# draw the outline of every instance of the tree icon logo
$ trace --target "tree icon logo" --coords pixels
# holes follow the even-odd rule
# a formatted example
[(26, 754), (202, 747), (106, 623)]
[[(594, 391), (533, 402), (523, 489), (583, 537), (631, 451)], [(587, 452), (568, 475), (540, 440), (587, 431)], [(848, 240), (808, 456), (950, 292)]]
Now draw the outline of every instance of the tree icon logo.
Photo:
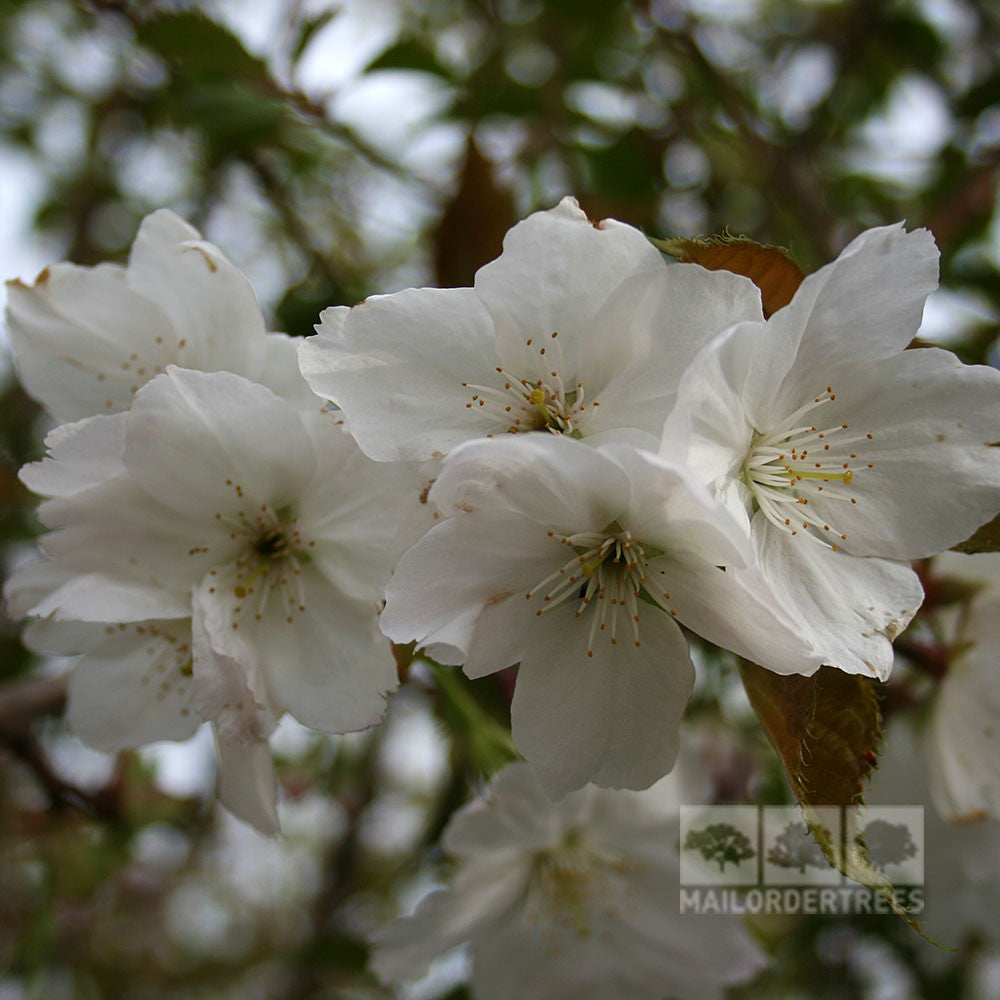
[[(787, 869), (797, 869), (802, 875), (810, 867), (825, 870), (829, 868), (829, 862), (805, 824), (799, 821), (791, 820), (777, 837), (767, 854), (767, 860), (770, 864)], [(829, 831), (823, 828), (822, 832), (827, 840), (831, 839)]]
[(868, 855), (874, 865), (883, 871), (887, 865), (899, 864), (917, 855), (918, 849), (907, 826), (903, 823), (895, 824), (883, 819), (873, 819), (866, 826), (857, 839), (862, 840), (867, 849)]
[(756, 854), (748, 837), (731, 824), (719, 822), (711, 824), (700, 830), (689, 830), (684, 845), (684, 850), (697, 851), (705, 861), (718, 864), (720, 873), (724, 872), (727, 863), (737, 867), (745, 860), (753, 858)]

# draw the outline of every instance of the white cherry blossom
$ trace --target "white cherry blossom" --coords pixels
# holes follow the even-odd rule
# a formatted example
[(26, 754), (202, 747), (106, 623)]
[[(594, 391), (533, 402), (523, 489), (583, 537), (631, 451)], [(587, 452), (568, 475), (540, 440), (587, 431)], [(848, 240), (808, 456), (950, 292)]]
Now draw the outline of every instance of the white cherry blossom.
[[(128, 413), (65, 425), (49, 436), (50, 457), (21, 471), (27, 486), (51, 497), (38, 512), (51, 531), (41, 541), (50, 561), (28, 570), (35, 578), (14, 580), (7, 594), (21, 613), (54, 620), (48, 629), (104, 622), (104, 636), (95, 644), (83, 633), (61, 639), (85, 654), (77, 669), (74, 726), (84, 738), (95, 737), (113, 709), (98, 704), (100, 684), (119, 678), (115, 699), (124, 718), (102, 738), (116, 746), (149, 736), (187, 735), (189, 712), (215, 723), (222, 753), (222, 798), (243, 815), (273, 809), (273, 781), (265, 740), (279, 717), (286, 711), (313, 728), (341, 733), (374, 724), (383, 714), (385, 693), (397, 685), (394, 659), (375, 622), (401, 524), (416, 503), (410, 469), (370, 462), (330, 414), (300, 412), (268, 390), (231, 373), (200, 373), (171, 367), (139, 391)], [(25, 599), (35, 586), (37, 601)]]
[(434, 956), (467, 941), (472, 953), (471, 993), (475, 1000), (661, 1000), (665, 996), (696, 1000), (722, 997), (726, 986), (749, 979), (765, 965), (765, 958), (734, 916), (679, 914), (678, 906), (679, 868), (677, 793), (673, 776), (643, 793), (602, 790), (590, 785), (553, 804), (528, 765), (516, 762), (494, 777), (486, 798), (469, 803), (452, 818), (443, 837), (444, 848), (458, 863), (448, 887), (426, 896), (413, 915), (394, 922), (375, 935), (372, 968), (386, 984), (421, 976)]
[(704, 349), (685, 374), (675, 409), (665, 424), (661, 455), (686, 464), (724, 502), (754, 542), (762, 572), (801, 631), (821, 652), (824, 662), (848, 671), (885, 679), (892, 666), (891, 640), (908, 624), (923, 598), (919, 580), (904, 560), (927, 556), (963, 539), (1000, 509), (1000, 451), (989, 446), (1000, 439), (1000, 372), (983, 367), (962, 365), (951, 353), (935, 349), (905, 350), (919, 326), (924, 298), (936, 286), (937, 250), (929, 233), (890, 226), (862, 233), (836, 260), (805, 279), (790, 304), (764, 322), (738, 324)]
[(370, 298), (354, 308), (334, 307), (323, 312), (316, 337), (307, 338), (300, 347), (301, 370), (317, 394), (336, 402), (345, 412), (361, 448), (376, 460), (425, 459), (443, 455), (467, 439), (538, 430), (589, 438), (616, 432), (654, 447), (684, 369), (700, 347), (732, 322), (763, 318), (759, 293), (748, 279), (687, 264), (668, 264), (639, 230), (614, 220), (592, 223), (570, 197), (553, 209), (533, 214), (508, 232), (501, 256), (477, 271), (474, 288), (412, 289)]
[(63, 262), (44, 269), (31, 287), (18, 280), (8, 282), (7, 322), (17, 370), (25, 389), (61, 422), (125, 410), (140, 387), (171, 364), (205, 371), (228, 370), (265, 384), (300, 407), (315, 408), (318, 404), (298, 373), (295, 340), (284, 335), (266, 333), (264, 319), (250, 284), (221, 251), (175, 214), (162, 208), (144, 219), (132, 247), (127, 268), (105, 263), (91, 268)]
[(549, 794), (560, 795), (589, 781), (618, 787), (645, 788), (671, 768), (677, 752), (679, 722), (692, 688), (693, 670), (677, 619), (711, 641), (752, 658), (779, 647), (787, 672), (819, 666), (750, 566), (751, 550), (737, 525), (683, 469), (626, 445), (608, 444), (595, 449), (565, 437), (534, 435), (466, 443), (448, 456), (428, 498), (447, 516), (403, 556), (389, 585), (381, 628), (398, 643), (414, 640), (442, 663), (463, 663), (466, 675), (475, 678), (520, 662), (511, 715), (513, 737), (518, 750), (534, 764)]

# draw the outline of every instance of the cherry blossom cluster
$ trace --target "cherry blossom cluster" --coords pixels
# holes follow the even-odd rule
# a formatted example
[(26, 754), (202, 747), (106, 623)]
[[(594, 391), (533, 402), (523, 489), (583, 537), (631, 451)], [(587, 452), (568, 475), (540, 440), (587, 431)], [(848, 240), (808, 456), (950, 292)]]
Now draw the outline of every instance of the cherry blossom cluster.
[[(632, 882), (655, 886), (677, 846), (661, 835), (657, 855), (642, 820), (618, 823), (674, 765), (694, 674), (687, 633), (783, 674), (811, 674), (823, 664), (884, 680), (892, 669), (892, 641), (918, 611), (923, 591), (910, 563), (960, 542), (1000, 510), (1000, 374), (936, 349), (909, 349), (938, 272), (931, 234), (890, 226), (867, 231), (801, 285), (790, 304), (765, 319), (759, 290), (744, 276), (668, 261), (638, 229), (612, 220), (594, 223), (569, 199), (516, 225), (469, 289), (410, 289), (328, 309), (304, 342), (268, 331), (250, 285), (221, 252), (167, 210), (144, 220), (126, 267), (47, 267), (32, 286), (9, 283), (8, 323), (19, 377), (56, 423), (46, 440), (48, 456), (20, 473), (41, 502), (43, 560), (22, 568), (5, 588), (9, 610), (31, 620), (25, 639), (40, 650), (79, 656), (70, 685), (69, 724), (84, 741), (107, 750), (187, 737), (206, 721), (218, 736), (221, 801), (263, 831), (277, 831), (276, 784), (267, 738), (284, 713), (317, 730), (340, 734), (377, 724), (398, 678), (391, 643), (409, 644), (475, 678), (519, 664), (511, 711), (512, 740), (525, 759), (496, 778), (490, 802), (455, 816), (447, 840), (464, 862), (454, 888), (383, 937), (375, 967), (392, 979), (427, 953), (426, 941), (474, 939), (483, 969), (506, 961), (503, 941), (523, 938), (523, 909), (545, 924), (545, 906), (583, 892), (585, 923), (630, 928), (637, 917), (612, 905)], [(707, 996), (757, 963), (748, 941), (732, 939), (728, 965), (678, 961), (678, 995)], [(656, 996), (665, 971), (654, 962), (621, 996)], [(563, 984), (598, 974), (563, 944)], [(641, 848), (608, 846), (612, 832)], [(555, 920), (552, 939), (574, 935)]]

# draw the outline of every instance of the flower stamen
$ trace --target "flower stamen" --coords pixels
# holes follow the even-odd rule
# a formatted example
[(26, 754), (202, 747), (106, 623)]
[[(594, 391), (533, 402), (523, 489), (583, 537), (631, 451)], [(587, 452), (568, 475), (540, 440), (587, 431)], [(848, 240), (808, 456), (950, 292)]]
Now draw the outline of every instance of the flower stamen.
[[(801, 424), (802, 417), (837, 398), (831, 386), (767, 432), (757, 431), (743, 467), (743, 478), (750, 490), (757, 508), (775, 525), (793, 536), (802, 533), (811, 539), (835, 550), (839, 547), (827, 540), (833, 536), (845, 541), (847, 536), (809, 508), (808, 491), (821, 495), (822, 499), (843, 500), (857, 505), (857, 498), (841, 488), (852, 485), (856, 472), (851, 463), (859, 456), (852, 449), (860, 442), (872, 440), (872, 434), (844, 434), (851, 429), (846, 422), (821, 429), (814, 424)], [(790, 516), (787, 504), (797, 504), (796, 516)], [(875, 463), (866, 463), (868, 469)]]
[(614, 524), (603, 532), (584, 532), (562, 537), (559, 541), (572, 549), (575, 554), (567, 563), (534, 586), (525, 596), (528, 600), (543, 593), (543, 605), (535, 613), (541, 615), (557, 607), (575, 595), (578, 600), (576, 617), (581, 618), (596, 599), (598, 607), (593, 609), (588, 640), (588, 656), (592, 656), (597, 633), (606, 633), (612, 646), (618, 643), (618, 620), (620, 612), (627, 615), (631, 623), (635, 645), (639, 646), (639, 615), (637, 599), (645, 581), (641, 567), (645, 565), (645, 549), (627, 531)]
[(583, 382), (567, 383), (563, 377), (566, 367), (557, 332), (553, 332), (547, 341), (525, 340), (525, 346), (530, 350), (526, 365), (529, 377), (519, 377), (499, 365), (495, 370), (503, 380), (503, 388), (462, 382), (462, 388), (473, 390), (470, 398), (464, 408), (476, 410), (496, 421), (500, 432), (511, 433), (544, 430), (557, 434), (579, 435), (581, 418), (586, 407)]

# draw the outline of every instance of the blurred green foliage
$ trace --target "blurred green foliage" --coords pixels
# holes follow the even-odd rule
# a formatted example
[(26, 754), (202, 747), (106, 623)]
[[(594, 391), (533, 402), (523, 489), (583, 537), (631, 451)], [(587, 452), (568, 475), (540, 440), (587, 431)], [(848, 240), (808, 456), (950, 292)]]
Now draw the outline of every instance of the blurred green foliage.
[[(734, 232), (790, 248), (807, 271), (825, 262), (863, 227), (900, 220), (931, 227), (942, 249), (943, 285), (950, 294), (953, 346), (966, 360), (984, 361), (999, 329), (997, 170), (1000, 158), (1000, 8), (987, 0), (450, 0), (319, 3), (183, 3), (166, 0), (0, 0), (0, 157), (27, 162), (39, 190), (33, 235), (53, 256), (87, 264), (123, 257), (142, 215), (166, 203), (205, 231), (253, 278), (273, 328), (307, 336), (321, 308), (412, 283), (467, 284), (517, 218), (572, 192), (593, 217), (615, 216), (659, 237)], [(342, 740), (315, 737), (279, 757), (285, 794), (303, 816), (318, 808), (320, 820), (291, 827), (282, 845), (258, 845), (249, 871), (235, 857), (249, 848), (201, 799), (169, 796), (156, 785), (150, 763), (126, 753), (96, 788), (56, 769), (50, 757), (67, 740), (56, 718), (18, 727), (0, 709), (0, 994), (43, 998), (292, 997), (385, 996), (365, 971), (364, 931), (389, 915), (437, 856), (439, 831), (482, 774), (504, 758), (509, 676), (451, 690), (424, 667), (403, 665), (411, 677), (402, 695), (439, 722), (447, 778), (412, 793), (392, 783), (378, 761), (383, 732)], [(910, 969), (914, 945), (905, 926), (883, 919), (789, 921), (773, 939), (774, 967), (745, 996), (863, 997), (866, 981), (845, 959), (850, 941), (872, 941)], [(9, 376), (0, 390), (0, 558), (7, 567), (22, 557), (36, 529), (31, 502), (15, 471), (39, 452), (38, 412)], [(719, 785), (720, 800), (748, 798), (751, 771), (760, 795), (781, 795), (775, 765), (755, 732)], [(366, 26), (395, 25), (357, 71), (318, 82), (323, 61), (353, 58), (333, 33), (349, 19)], [(0, 701), (37, 666), (5, 619), (0, 626)], [(402, 800), (422, 817), (404, 845), (386, 849), (371, 832), (380, 811)], [(912, 973), (922, 997), (954, 997), (969, 989), (963, 965), (954, 963), (937, 975)], [(397, 88), (370, 122), (347, 113), (351, 96), (380, 84)], [(279, 24), (265, 45), (248, 49), (234, 23), (247, 24), (256, 8)], [(719, 714), (718, 699), (700, 692), (693, 705), (709, 719)], [(387, 125), (422, 106), (409, 129)]]

